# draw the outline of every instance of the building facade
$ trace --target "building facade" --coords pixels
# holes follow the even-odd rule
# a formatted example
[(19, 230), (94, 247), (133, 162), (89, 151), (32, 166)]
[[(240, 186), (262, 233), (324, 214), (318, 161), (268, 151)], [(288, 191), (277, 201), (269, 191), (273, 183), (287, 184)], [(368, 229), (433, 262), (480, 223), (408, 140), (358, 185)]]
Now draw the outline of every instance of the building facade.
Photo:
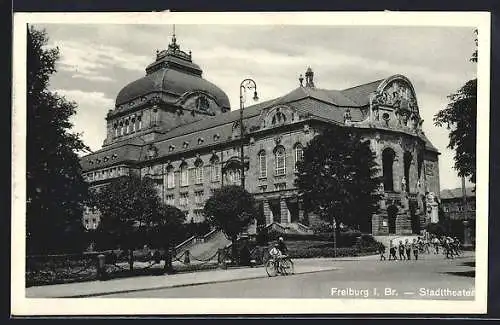
[(476, 210), (476, 198), (474, 188), (465, 188), (465, 192), (460, 188), (456, 188), (454, 189), (446, 189), (441, 191), (441, 198), (440, 205), (447, 232), (460, 238), (464, 244), (468, 245), (475, 244), (475, 232)]
[(219, 88), (203, 78), (201, 68), (193, 62), (191, 54), (181, 50), (174, 36), (167, 49), (156, 53), (156, 60), (148, 66), (144, 77), (125, 86), (118, 94), (114, 108), (107, 113), (107, 136), (101, 149), (81, 159), (85, 179), (94, 187), (102, 186), (117, 176), (133, 174), (156, 179), (158, 191), (165, 203), (177, 206), (187, 214), (187, 221), (203, 221), (203, 205), (214, 189), (229, 184), (240, 184), (240, 149), (243, 142), (245, 160), (248, 166), (245, 173), (246, 189), (254, 194), (267, 224), (277, 223), (286, 227), (299, 228), (318, 221), (314, 215), (304, 210), (294, 185), (296, 162), (302, 159), (303, 149), (313, 137), (329, 126), (353, 128), (369, 141), (376, 155), (384, 181), (380, 190), (384, 196), (380, 203), (380, 212), (372, 217), (372, 234), (398, 234), (419, 233), (427, 221), (424, 206), (426, 192), (432, 192), (439, 196), (438, 151), (424, 134), (416, 95), (412, 84), (405, 76), (397, 75), (343, 90), (327, 90), (315, 86), (313, 69), (306, 69), (305, 78), (300, 77), (297, 88), (280, 97), (243, 108), (244, 138), (240, 138), (240, 110), (231, 110), (227, 95)]

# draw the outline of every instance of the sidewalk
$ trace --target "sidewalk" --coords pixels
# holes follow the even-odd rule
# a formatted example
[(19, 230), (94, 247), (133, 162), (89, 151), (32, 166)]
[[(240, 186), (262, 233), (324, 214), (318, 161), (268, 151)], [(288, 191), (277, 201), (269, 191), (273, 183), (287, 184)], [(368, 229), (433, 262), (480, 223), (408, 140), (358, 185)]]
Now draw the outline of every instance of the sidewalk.
[[(109, 294), (151, 290), (213, 283), (228, 282), (247, 279), (267, 278), (268, 276), (263, 266), (258, 266), (251, 268), (230, 268), (226, 270), (221, 269), (169, 275), (162, 275), (156, 276), (152, 275), (118, 279), (113, 279), (105, 281), (95, 281), (75, 283), (41, 286), (26, 288), (26, 298), (78, 298), (98, 296), (104, 296)], [(341, 269), (342, 268), (340, 262), (357, 261), (370, 261), (374, 262), (379, 261), (379, 255), (368, 255), (370, 256), (333, 258), (320, 258), (294, 259), (295, 270), (295, 274), (302, 274)], [(443, 255), (438, 255), (431, 254), (422, 256), (422, 260), (426, 260), (443, 259)], [(475, 255), (471, 252), (464, 252), (464, 255), (458, 258), (465, 258)], [(381, 263), (392, 263), (390, 261)]]
[[(99, 296), (108, 294), (137, 291), (186, 286), (222, 282), (227, 282), (246, 279), (263, 278), (268, 277), (263, 265), (251, 268), (232, 268), (225, 270), (218, 269), (214, 270), (169, 275), (149, 276), (141, 276), (122, 279), (113, 279), (105, 281), (96, 281), (40, 286), (26, 288), (26, 298), (60, 298), (64, 297), (71, 298)], [(337, 258), (320, 258), (298, 259), (294, 259), (295, 270), (295, 274), (300, 274), (325, 271), (338, 269), (336, 262), (348, 260), (377, 259), (377, 256), (365, 256), (361, 257)]]

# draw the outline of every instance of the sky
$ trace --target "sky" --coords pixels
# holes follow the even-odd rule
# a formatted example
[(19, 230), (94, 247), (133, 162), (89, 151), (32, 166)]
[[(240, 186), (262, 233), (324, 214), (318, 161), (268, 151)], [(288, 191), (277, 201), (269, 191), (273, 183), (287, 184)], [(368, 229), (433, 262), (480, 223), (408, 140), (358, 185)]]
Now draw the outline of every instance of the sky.
[[(239, 107), (239, 85), (244, 78), (253, 78), (257, 83), (260, 102), (284, 95), (299, 86), (298, 78), (309, 66), (313, 69), (316, 88), (343, 89), (398, 74), (407, 76), (414, 85), (425, 134), (440, 151), (440, 179), (441, 189), (461, 187), (461, 182), (453, 168), (453, 152), (447, 148), (448, 130), (433, 125), (433, 116), (450, 102), (447, 96), (456, 91), (468, 80), (476, 77), (476, 65), (468, 60), (475, 48), (473, 28), (464, 27), (414, 27), (352, 26), (234, 25), (176, 25), (177, 41), (183, 51), (192, 51), (192, 60), (202, 68), (204, 78), (214, 83), (227, 93), (233, 110)], [(101, 148), (105, 135), (105, 117), (109, 109), (113, 109), (116, 96), (125, 85), (145, 75), (145, 67), (154, 61), (156, 50), (165, 49), (171, 40), (173, 25), (61, 24), (41, 24), (34, 27), (46, 29), (50, 47), (59, 46), (61, 56), (49, 88), (78, 104), (77, 114), (72, 118), (74, 132), (81, 132), (83, 141), (93, 150)]]

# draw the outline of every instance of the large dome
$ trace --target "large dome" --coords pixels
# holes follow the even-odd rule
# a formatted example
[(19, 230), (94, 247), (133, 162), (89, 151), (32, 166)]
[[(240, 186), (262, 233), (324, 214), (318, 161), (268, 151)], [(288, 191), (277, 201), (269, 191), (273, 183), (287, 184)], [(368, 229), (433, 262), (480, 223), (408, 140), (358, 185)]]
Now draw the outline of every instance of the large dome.
[(215, 100), (219, 106), (229, 109), (230, 103), (227, 95), (218, 87), (212, 83), (202, 78), (202, 71), (199, 66), (192, 62), (191, 57), (191, 53), (187, 54), (179, 49), (174, 36), (168, 49), (157, 53), (156, 61), (149, 65), (146, 69), (146, 76), (143, 77), (130, 83), (120, 90), (117, 96), (115, 105), (118, 107), (128, 103), (138, 98), (152, 94), (164, 94), (163, 98), (170, 98), (174, 101), (187, 92), (200, 91), (210, 94)]

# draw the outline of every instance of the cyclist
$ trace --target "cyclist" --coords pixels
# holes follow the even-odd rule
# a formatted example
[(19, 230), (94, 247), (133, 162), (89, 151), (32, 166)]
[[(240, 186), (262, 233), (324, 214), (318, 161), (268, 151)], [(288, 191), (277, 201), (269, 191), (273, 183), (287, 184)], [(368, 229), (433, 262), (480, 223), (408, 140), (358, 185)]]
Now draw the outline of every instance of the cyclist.
[(279, 237), (278, 242), (278, 248), (283, 255), (286, 255), (288, 251), (286, 244), (284, 242), (283, 237)]
[(280, 244), (278, 243), (276, 243), (270, 250), (269, 252), (270, 258), (274, 260), (276, 264), (275, 265), (276, 269), (279, 270), (280, 268), (280, 261), (283, 256), (283, 255), (280, 249), (279, 248)]

